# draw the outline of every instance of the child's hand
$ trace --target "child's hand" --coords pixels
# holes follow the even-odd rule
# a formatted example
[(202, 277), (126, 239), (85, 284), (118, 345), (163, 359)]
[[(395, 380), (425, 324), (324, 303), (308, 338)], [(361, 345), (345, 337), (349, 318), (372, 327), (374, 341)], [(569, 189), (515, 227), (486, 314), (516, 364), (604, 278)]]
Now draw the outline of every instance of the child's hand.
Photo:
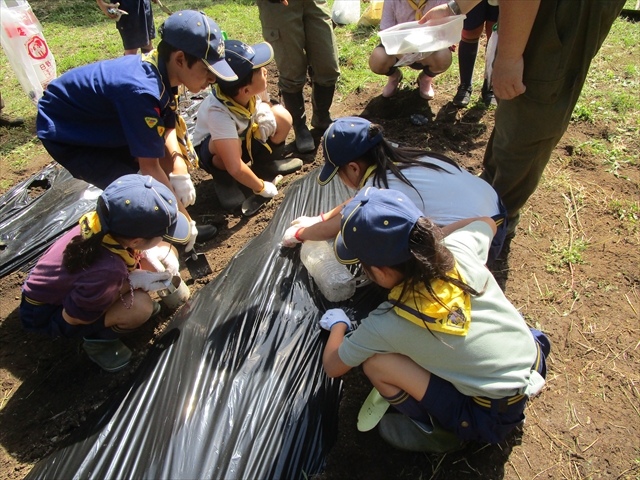
[(302, 216), (297, 218), (291, 222), (291, 226), (296, 226), (299, 228), (303, 227), (306, 228), (311, 226), (317, 223), (324, 221), (323, 214), (314, 217)]
[(287, 229), (284, 234), (282, 240), (282, 245), (289, 248), (293, 247), (297, 244), (302, 243), (298, 236), (299, 231), (305, 227), (296, 226), (292, 226)]
[(179, 274), (179, 260), (173, 253), (170, 246), (165, 244), (160, 246), (153, 247), (144, 251), (143, 254), (155, 269), (160, 272), (167, 271), (175, 276)]
[(160, 290), (167, 287), (171, 280), (172, 274), (169, 272), (152, 272), (144, 270), (135, 270), (129, 274), (129, 280), (133, 289), (140, 289), (149, 292)]
[(271, 108), (267, 102), (262, 102), (257, 108), (254, 119), (258, 126), (260, 134), (260, 139), (265, 142), (276, 133), (277, 125), (276, 120)]
[(271, 198), (277, 195), (278, 193), (277, 187), (272, 183), (270, 182), (264, 181), (264, 186), (262, 190), (256, 194), (265, 198)]
[(321, 318), (319, 322), (320, 326), (324, 329), (330, 331), (333, 326), (338, 323), (344, 323), (347, 327), (348, 332), (351, 328), (351, 322), (349, 318), (343, 310), (338, 308), (327, 310)]
[(185, 208), (195, 203), (196, 197), (195, 189), (189, 174), (176, 174), (170, 173), (169, 178), (171, 185), (174, 190), (176, 196), (181, 202)]

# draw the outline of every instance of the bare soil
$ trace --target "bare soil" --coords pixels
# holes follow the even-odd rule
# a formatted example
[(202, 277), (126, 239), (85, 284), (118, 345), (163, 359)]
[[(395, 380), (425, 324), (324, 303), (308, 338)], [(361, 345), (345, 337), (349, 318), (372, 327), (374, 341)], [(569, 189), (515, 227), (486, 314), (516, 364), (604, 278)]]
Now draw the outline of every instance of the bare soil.
[[(640, 391), (639, 293), (640, 275), (639, 221), (612, 206), (615, 200), (638, 202), (640, 177), (638, 166), (625, 166), (616, 177), (599, 160), (577, 146), (590, 139), (608, 139), (613, 125), (573, 123), (556, 149), (542, 184), (525, 209), (518, 232), (493, 270), (511, 301), (518, 307), (530, 324), (547, 332), (552, 342), (547, 387), (529, 404), (525, 426), (499, 445), (471, 444), (459, 452), (442, 456), (395, 451), (383, 442), (375, 430), (363, 434), (356, 429), (356, 415), (371, 386), (359, 368), (344, 376), (345, 387), (340, 410), (339, 439), (330, 453), (325, 471), (315, 479), (440, 478), (534, 479), (637, 478), (640, 474)], [(132, 375), (155, 338), (161, 335), (173, 312), (166, 310), (124, 341), (135, 351), (131, 365), (117, 374), (107, 374), (89, 360), (76, 341), (61, 341), (23, 332), (18, 315), (20, 288), (26, 274), (17, 272), (0, 279), (0, 479), (22, 479), (35, 463), (55, 449)], [(332, 116), (360, 115), (383, 125), (390, 141), (446, 153), (475, 174), (481, 170), (482, 157), (493, 123), (493, 110), (479, 106), (459, 111), (450, 104), (456, 86), (436, 83), (436, 99), (428, 103), (420, 99), (414, 85), (407, 81), (395, 98), (383, 99), (377, 86), (364, 86), (355, 94), (335, 98)], [(192, 279), (185, 267), (181, 273), (194, 292), (213, 279), (240, 248), (263, 230), (286, 192), (286, 184), (322, 164), (322, 149), (302, 157), (305, 163), (303, 170), (286, 178), (281, 194), (252, 218), (222, 212), (209, 175), (201, 171), (194, 175), (199, 200), (190, 210), (196, 221), (218, 225), (219, 235), (197, 249), (206, 255), (214, 273), (204, 278)], [(50, 159), (44, 155), (19, 174), (26, 178), (43, 167)], [(409, 119), (412, 114), (422, 114), (429, 120), (424, 126), (414, 126)], [(269, 90), (277, 98), (274, 73)]]

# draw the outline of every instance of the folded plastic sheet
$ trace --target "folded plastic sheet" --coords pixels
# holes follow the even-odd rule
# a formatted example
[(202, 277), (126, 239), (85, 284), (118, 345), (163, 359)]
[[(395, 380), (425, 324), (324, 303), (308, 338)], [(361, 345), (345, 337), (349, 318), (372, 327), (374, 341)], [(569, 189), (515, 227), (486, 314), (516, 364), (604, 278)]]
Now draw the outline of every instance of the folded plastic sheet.
[(337, 434), (337, 416), (342, 381), (326, 377), (321, 365), (322, 351), (328, 334), (320, 329), (317, 323), (324, 309), (340, 306), (357, 319), (380, 303), (380, 291), (372, 284), (359, 288), (353, 298), (340, 304), (330, 304), (318, 292), (300, 261), (299, 248), (287, 249), (279, 245), (282, 235), (292, 219), (301, 215), (315, 215), (344, 201), (350, 194), (338, 180), (320, 188), (316, 181), (316, 171), (288, 187), (285, 199), (265, 230), (238, 253), (216, 279), (198, 291), (176, 315), (134, 374), (132, 382), (102, 406), (99, 414), (80, 428), (66, 446), (36, 464), (26, 479), (70, 478), (123, 479), (294, 479), (320, 472)]
[(12, 188), (0, 198), (0, 277), (32, 263), (60, 236), (75, 225), (81, 216), (95, 207), (96, 201), (102, 190), (83, 181), (73, 178), (67, 170), (54, 163)]

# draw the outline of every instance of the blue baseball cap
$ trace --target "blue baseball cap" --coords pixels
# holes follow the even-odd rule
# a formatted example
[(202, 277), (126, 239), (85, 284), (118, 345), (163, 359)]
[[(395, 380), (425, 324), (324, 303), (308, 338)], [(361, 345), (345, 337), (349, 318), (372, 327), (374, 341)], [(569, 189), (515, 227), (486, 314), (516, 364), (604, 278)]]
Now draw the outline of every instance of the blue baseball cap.
[[(248, 45), (238, 40), (225, 40), (225, 61), (237, 76), (238, 80), (244, 79), (247, 76), (254, 70), (258, 69), (270, 63), (274, 59), (274, 54), (271, 44), (264, 42), (252, 45)], [(232, 81), (220, 81), (217, 83), (235, 83)]]
[(189, 221), (178, 209), (178, 203), (174, 194), (169, 188), (152, 177), (135, 174), (131, 174), (120, 177), (109, 185), (103, 192), (98, 202), (97, 212), (100, 220), (103, 232), (134, 238), (152, 238), (160, 236), (170, 242), (184, 244), (188, 242), (191, 230)]
[(159, 30), (162, 39), (177, 49), (199, 58), (203, 61), (210, 71), (219, 78), (228, 81), (237, 80), (237, 76), (224, 60), (225, 50), (222, 30), (214, 21), (203, 13), (193, 10), (185, 10), (174, 13), (166, 20)]
[(369, 129), (372, 123), (362, 117), (343, 117), (333, 122), (326, 131), (322, 139), (323, 151), (325, 163), (318, 177), (318, 183), (325, 186), (335, 175), (340, 167), (360, 157), (383, 140), (383, 134), (379, 133), (370, 139), (369, 134)]
[(391, 266), (398, 265), (412, 258), (409, 248), (409, 236), (417, 221), (423, 214), (406, 195), (396, 190), (367, 187), (359, 192), (342, 210), (341, 229), (336, 238), (334, 246), (336, 256), (340, 263), (351, 264), (359, 262), (373, 266)]

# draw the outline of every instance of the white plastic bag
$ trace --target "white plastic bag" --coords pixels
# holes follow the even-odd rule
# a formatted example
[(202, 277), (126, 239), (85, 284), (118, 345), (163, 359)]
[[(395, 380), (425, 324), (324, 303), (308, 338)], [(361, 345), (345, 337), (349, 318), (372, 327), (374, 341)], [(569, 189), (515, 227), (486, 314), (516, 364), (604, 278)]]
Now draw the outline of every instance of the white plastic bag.
[(56, 77), (56, 66), (54, 58), (44, 38), (41, 25), (35, 16), (27, 0), (0, 0), (0, 16), (2, 27), (0, 31), (1, 43), (6, 56), (19, 82), (33, 103), (37, 104), (49, 82)]
[(331, 15), (333, 21), (337, 24), (344, 25), (358, 22), (360, 15), (360, 0), (335, 0), (333, 4)]

